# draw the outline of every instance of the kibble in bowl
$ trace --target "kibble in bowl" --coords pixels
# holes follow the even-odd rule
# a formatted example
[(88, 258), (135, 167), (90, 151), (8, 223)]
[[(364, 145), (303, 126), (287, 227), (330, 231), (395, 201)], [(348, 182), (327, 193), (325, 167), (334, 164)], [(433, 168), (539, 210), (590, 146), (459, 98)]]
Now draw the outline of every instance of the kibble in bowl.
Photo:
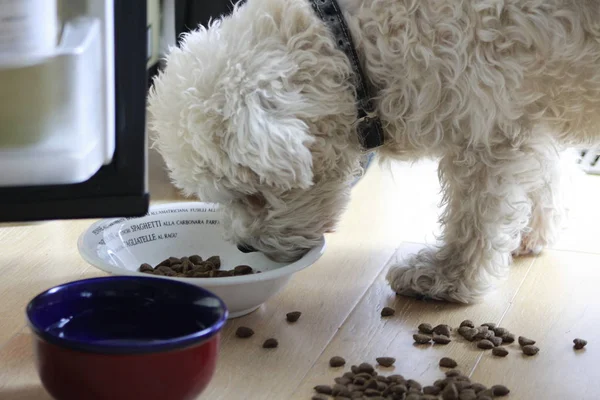
[[(276, 263), (260, 253), (242, 253), (235, 244), (225, 240), (221, 212), (218, 205), (198, 202), (164, 204), (151, 207), (147, 215), (139, 218), (119, 218), (102, 220), (90, 226), (79, 238), (78, 247), (81, 256), (90, 264), (106, 272), (117, 275), (136, 275), (149, 276), (150, 268), (155, 276), (166, 279), (175, 279), (200, 286), (214, 293), (224, 301), (230, 312), (230, 318), (235, 318), (254, 311), (267, 300), (284, 288), (293, 274), (314, 264), (324, 252), (325, 242), (323, 237), (318, 246), (310, 250), (298, 261), (291, 263)], [(189, 269), (208, 262), (212, 256), (212, 261), (219, 260), (220, 267), (205, 271), (214, 276), (189, 276)], [(162, 268), (158, 273), (154, 273), (157, 267)]]
[(204, 260), (198, 255), (191, 255), (193, 256), (180, 258), (174, 257), (169, 257), (154, 267), (146, 263), (142, 264), (138, 270), (139, 272), (157, 276), (167, 276), (187, 278), (223, 278), (236, 276), (249, 275), (256, 273), (260, 273), (262, 271), (256, 271), (251, 267), (247, 265), (240, 265), (228, 270), (221, 269), (221, 261), (219, 256), (213, 256)]

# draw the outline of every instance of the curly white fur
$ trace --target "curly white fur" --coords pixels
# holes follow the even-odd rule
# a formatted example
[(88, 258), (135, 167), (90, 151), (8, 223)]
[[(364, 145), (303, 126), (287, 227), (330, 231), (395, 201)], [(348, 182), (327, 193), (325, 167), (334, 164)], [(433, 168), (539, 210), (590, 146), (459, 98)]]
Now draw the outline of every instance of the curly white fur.
[[(505, 276), (512, 254), (537, 253), (554, 239), (563, 213), (559, 197), (558, 148), (599, 140), (600, 114), (600, 1), (584, 0), (339, 0), (377, 103), (388, 143), (378, 151), (381, 160), (413, 160), (427, 156), (440, 158), (439, 172), (444, 194), (442, 246), (428, 249), (388, 271), (388, 280), (396, 292), (469, 303), (487, 291), (496, 278)], [(230, 240), (257, 248), (276, 260), (290, 260), (301, 256), (326, 231), (333, 229), (349, 199), (349, 184), (359, 166), (360, 149), (355, 130), (356, 112), (349, 59), (336, 48), (333, 38), (305, 0), (249, 0), (229, 16), (186, 35), (180, 48), (171, 49), (165, 71), (157, 77), (149, 98), (149, 109), (156, 145), (166, 161), (174, 183), (186, 193), (225, 204)]]

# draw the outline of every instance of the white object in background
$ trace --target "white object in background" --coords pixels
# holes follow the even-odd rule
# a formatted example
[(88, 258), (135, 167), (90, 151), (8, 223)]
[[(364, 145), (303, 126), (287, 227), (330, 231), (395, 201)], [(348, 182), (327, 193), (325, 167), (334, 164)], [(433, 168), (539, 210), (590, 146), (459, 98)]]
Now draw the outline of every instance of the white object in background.
[[(106, 138), (104, 106), (104, 90), (102, 76), (102, 61), (100, 25), (98, 19), (80, 18), (66, 24), (61, 41), (53, 56), (32, 67), (0, 70), (0, 93), (2, 97), (0, 113), (0, 147), (0, 186), (43, 185), (76, 183), (85, 181), (97, 172), (104, 160), (103, 142)], [(36, 88), (32, 88), (30, 82), (36, 83)]]
[(175, 47), (177, 43), (175, 22), (176, 18), (176, 14), (175, 9), (176, 9), (175, 0), (163, 0), (162, 3), (162, 11), (161, 9), (162, 19), (161, 40), (159, 52), (159, 58), (161, 58), (167, 54), (168, 54), (171, 47)]
[(0, 187), (72, 184), (86, 181), (112, 160), (115, 147), (115, 86), (114, 55), (114, 19), (113, 0), (60, 0), (61, 10), (68, 10), (60, 39), (51, 54), (41, 58), (25, 54), (19, 57), (0, 58), (0, 170), (4, 171), (0, 176)]
[[(101, 42), (103, 69), (101, 78), (103, 83), (102, 92), (104, 105), (103, 134), (102, 146), (104, 154), (103, 166), (111, 163), (114, 155), (116, 136), (116, 102), (115, 98), (116, 94), (115, 81), (115, 61), (114, 56), (115, 52), (114, 21), (114, 0), (87, 0), (88, 12), (88, 16), (99, 19), (101, 27)], [(82, 0), (69, 0), (69, 2), (74, 2), (81, 3)], [(60, 0), (64, 3), (67, 0)]]
[(325, 249), (325, 241), (322, 237), (320, 244), (311, 250), (299, 260), (290, 264), (277, 263), (258, 253), (245, 254), (239, 251), (236, 246), (224, 240), (223, 235), (222, 214), (217, 205), (197, 202), (165, 204), (151, 207), (148, 215), (140, 218), (127, 218), (102, 220), (94, 224), (83, 233), (78, 241), (78, 249), (84, 260), (103, 271), (118, 275), (131, 275), (148, 276), (137, 271), (142, 263), (148, 263), (154, 266), (170, 256), (181, 257), (197, 254), (205, 259), (214, 255), (220, 255), (222, 262), (222, 269), (232, 269), (239, 264), (249, 265), (262, 273), (250, 275), (219, 278), (194, 278), (158, 277), (166, 279), (173, 279), (200, 286), (218, 295), (227, 305), (231, 318), (243, 316), (255, 310), (286, 286), (293, 274), (314, 264), (321, 256)]
[(162, 15), (160, 0), (146, 0), (147, 2), (147, 68), (154, 66), (158, 61), (160, 57), (160, 44)]
[(596, 148), (588, 149), (580, 152), (580, 158), (578, 159), (578, 163), (583, 170), (589, 174), (596, 174), (600, 175), (600, 147)]
[(12, 58), (25, 56), (32, 57), (43, 57), (52, 54), (56, 46), (58, 30), (57, 0), (0, 0), (0, 60), (8, 60)]

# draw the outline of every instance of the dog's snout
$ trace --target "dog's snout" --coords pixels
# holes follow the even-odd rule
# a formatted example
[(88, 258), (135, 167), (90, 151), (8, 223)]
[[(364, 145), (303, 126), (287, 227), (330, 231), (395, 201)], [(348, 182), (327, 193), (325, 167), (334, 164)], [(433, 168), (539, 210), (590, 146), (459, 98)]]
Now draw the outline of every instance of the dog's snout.
[(238, 250), (244, 253), (250, 253), (258, 251), (251, 246), (243, 244), (238, 244), (237, 246)]

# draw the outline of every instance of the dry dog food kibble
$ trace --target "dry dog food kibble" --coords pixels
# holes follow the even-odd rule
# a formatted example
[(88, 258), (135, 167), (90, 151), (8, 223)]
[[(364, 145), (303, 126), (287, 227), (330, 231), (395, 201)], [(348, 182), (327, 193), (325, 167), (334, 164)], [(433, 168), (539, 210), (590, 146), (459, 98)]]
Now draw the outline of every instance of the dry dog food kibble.
[(475, 327), (474, 323), (470, 320), (463, 320), (465, 321), (461, 322), (460, 327), (466, 327), (473, 328)]
[(449, 326), (445, 324), (440, 324), (433, 328), (433, 333), (440, 335), (444, 335), (448, 337), (450, 336), (451, 332), (451, 330)]
[(458, 390), (455, 385), (455, 384), (451, 382), (451, 383), (447, 384), (443, 390), (442, 393), (442, 399), (445, 400), (458, 400), (459, 397)]
[(318, 385), (314, 387), (314, 389), (315, 391), (320, 394), (331, 395), (333, 391), (332, 392), (332, 387), (327, 385)]
[(432, 395), (436, 396), (439, 395), (442, 389), (440, 387), (436, 386), (427, 386), (423, 387), (423, 393), (427, 395)]
[(297, 311), (295, 311), (286, 314), (286, 320), (289, 322), (294, 323), (292, 322), (297, 322), (301, 315), (301, 312)]
[(475, 328), (479, 331), (478, 332), (474, 337), (475, 340), (480, 340), (489, 339), (494, 336), (494, 334), (492, 330), (491, 332), (487, 326), (482, 326), (478, 328)]
[(420, 344), (429, 344), (432, 338), (429, 336), (422, 334), (414, 334), (413, 337), (415, 343)]
[(508, 333), (509, 333), (507, 329), (501, 327), (497, 327), (493, 329), (494, 332), (497, 337), (502, 337)]
[(536, 342), (537, 341), (521, 336), (518, 337), (518, 342), (521, 347), (523, 347), (529, 345), (534, 345)]
[(263, 344), (263, 348), (268, 349), (276, 348), (278, 347), (278, 343), (277, 339), (273, 338), (268, 338)]
[(392, 308), (388, 307), (384, 307), (381, 312), (381, 316), (383, 317), (387, 317), (392, 316), (395, 314), (395, 310)]
[(507, 396), (510, 392), (510, 391), (506, 386), (500, 385), (493, 385), (491, 389), (493, 395), (498, 397)]
[(522, 347), (522, 350), (525, 355), (531, 356), (535, 355), (539, 352), (539, 348), (533, 345), (526, 345)]
[(192, 263), (197, 265), (203, 262), (203, 258), (198, 255), (193, 255), (188, 258)]
[(465, 330), (463, 336), (466, 340), (471, 341), (477, 340), (476, 339), (476, 337), (479, 332), (480, 331), (476, 328), (467, 328), (467, 330)]
[(332, 388), (332, 392), (333, 396), (337, 396), (350, 397), (350, 392), (348, 388), (344, 385), (340, 384), (334, 384)]
[(451, 342), (451, 340), (448, 336), (444, 335), (433, 334), (433, 339), (432, 339), (434, 343), (439, 344), (447, 344)]
[(346, 364), (346, 362), (344, 358), (337, 356), (335, 356), (330, 359), (329, 364), (330, 366), (335, 368), (340, 367)]
[(574, 346), (574, 348), (578, 350), (582, 349), (587, 345), (587, 341), (583, 339), (577, 338), (573, 340)]
[(220, 270), (221, 266), (221, 260), (219, 256), (213, 256), (204, 261), (197, 255), (191, 255), (193, 256), (180, 258), (171, 257), (163, 261), (153, 268), (150, 264), (145, 263), (140, 266), (137, 271), (153, 275), (192, 278), (215, 278), (235, 276), (249, 275), (260, 272), (247, 265), (240, 265), (231, 270)]
[(491, 389), (486, 389), (478, 394), (478, 400), (492, 400), (494, 397), (493, 393)]
[(506, 350), (506, 348), (499, 346), (501, 347), (496, 347), (493, 349), (492, 350), (492, 354), (499, 357), (504, 357), (508, 355), (508, 350)]
[(348, 377), (343, 376), (341, 377), (335, 378), (334, 380), (337, 384), (346, 385), (347, 385), (352, 382), (352, 381), (353, 380)]
[(422, 390), (422, 385), (418, 382), (416, 380), (410, 379), (406, 381), (407, 386), (409, 390), (414, 389), (420, 391)]
[(514, 342), (515, 340), (515, 335), (511, 333), (506, 333), (506, 334), (502, 336), (503, 343), (507, 343), (509, 344)]
[(458, 334), (463, 337), (469, 332), (471, 328), (467, 326), (462, 326), (458, 328)]
[(490, 341), (485, 339), (478, 341), (477, 347), (484, 350), (489, 350), (495, 347), (493, 343)]
[(479, 394), (481, 392), (486, 390), (488, 388), (484, 385), (479, 383), (473, 383), (471, 386), (471, 390), (472, 388), (475, 392)]
[(475, 400), (477, 399), (477, 395), (473, 389), (464, 389), (459, 395), (459, 400)]
[(250, 328), (246, 327), (241, 326), (243, 327), (240, 327), (236, 330), (235, 335), (239, 338), (249, 338), (254, 335), (254, 331)]
[(254, 271), (253, 270), (250, 266), (246, 265), (239, 265), (234, 268), (233, 273), (235, 276), (242, 275), (246, 275), (253, 274)]
[(145, 263), (141, 265), (139, 269), (140, 272), (151, 273), (149, 272), (154, 272), (154, 268), (150, 265)]
[(169, 267), (165, 266), (158, 266), (152, 273), (153, 275), (166, 276), (176, 276), (177, 274), (176, 272)]
[(499, 346), (503, 343), (503, 339), (502, 338), (497, 336), (494, 336), (489, 339), (494, 345), (494, 346), (498, 347)]
[(380, 357), (375, 359), (380, 366), (386, 367), (390, 367), (395, 363), (396, 359), (392, 357)]
[(215, 269), (219, 269), (221, 266), (221, 260), (219, 256), (210, 256), (205, 262), (208, 264), (213, 265), (213, 266)]
[(358, 370), (360, 374), (361, 373), (373, 374), (374, 370), (374, 368), (371, 364), (367, 363), (362, 363), (358, 366)]
[(418, 326), (418, 330), (420, 333), (427, 334), (432, 334), (433, 332), (433, 328), (431, 324), (425, 323), (423, 323)]
[[(517, 341), (516, 336), (507, 329), (499, 326), (495, 323), (488, 322), (476, 327), (472, 320), (467, 319), (461, 322), (457, 331), (459, 335), (469, 341), (476, 341), (478, 348), (485, 350), (492, 350), (492, 354), (497, 357), (506, 357), (509, 353), (503, 344), (509, 344)], [(432, 324), (422, 323), (418, 325), (418, 333), (414, 334), (413, 338), (416, 344), (430, 344), (432, 340), (435, 344), (446, 344), (451, 342), (451, 334), (452, 328), (446, 324), (440, 324), (432, 328)], [(518, 336), (518, 342), (524, 354), (530, 356), (536, 355), (540, 349), (535, 346), (536, 341), (523, 336)], [(457, 364), (454, 360), (445, 357), (440, 360), (439, 366), (447, 368), (455, 368)], [(578, 338), (573, 340), (574, 348), (579, 350), (585, 347), (588, 342), (583, 339)], [(489, 393), (479, 393), (476, 389), (477, 400), (481, 397), (488, 397), (491, 399), (499, 394), (494, 395), (490, 389), (488, 389)], [(461, 400), (462, 388), (463, 384), (454, 382), (459, 394), (458, 400)], [(465, 393), (463, 397), (466, 399), (472, 398), (473, 393)], [(442, 390), (445, 386), (444, 384), (438, 385), (433, 386), (439, 386)], [(453, 396), (452, 391), (446, 396)], [(472, 386), (468, 389), (474, 389)]]
[(456, 361), (451, 358), (446, 357), (442, 357), (444, 358), (440, 359), (439, 364), (440, 367), (451, 368), (456, 368), (458, 364), (457, 363)]

